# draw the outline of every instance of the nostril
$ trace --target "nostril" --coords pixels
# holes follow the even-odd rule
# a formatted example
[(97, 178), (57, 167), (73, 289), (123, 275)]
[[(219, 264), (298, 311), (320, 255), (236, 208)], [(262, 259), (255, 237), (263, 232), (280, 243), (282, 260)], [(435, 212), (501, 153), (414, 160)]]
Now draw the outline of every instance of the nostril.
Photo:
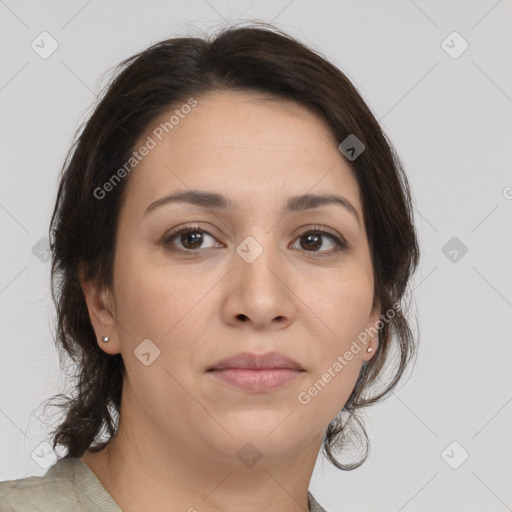
[(247, 319), (247, 316), (243, 314), (238, 314), (237, 317), (237, 319), (244, 321), (248, 320)]

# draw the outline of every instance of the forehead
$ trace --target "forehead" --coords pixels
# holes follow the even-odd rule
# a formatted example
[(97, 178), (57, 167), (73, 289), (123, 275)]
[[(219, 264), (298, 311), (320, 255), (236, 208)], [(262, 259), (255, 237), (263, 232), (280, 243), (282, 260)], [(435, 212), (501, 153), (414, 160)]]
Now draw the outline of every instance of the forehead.
[(338, 150), (338, 142), (324, 119), (318, 114), (292, 101), (247, 92), (216, 92), (195, 98), (197, 104), (192, 108), (179, 108), (186, 103), (174, 106), (150, 124), (135, 146), (135, 151), (150, 139), (152, 148), (130, 174), (125, 200), (139, 212), (158, 197), (175, 190), (208, 189), (233, 197), (235, 204), (246, 207), (257, 201), (282, 206), (282, 197), (313, 193), (341, 192), (360, 212), (359, 189), (351, 167)]

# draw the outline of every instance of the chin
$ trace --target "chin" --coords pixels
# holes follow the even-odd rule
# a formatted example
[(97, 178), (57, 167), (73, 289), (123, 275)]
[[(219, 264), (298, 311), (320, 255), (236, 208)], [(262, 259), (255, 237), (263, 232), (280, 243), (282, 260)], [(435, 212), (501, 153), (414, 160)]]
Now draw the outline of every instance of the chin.
[[(281, 457), (300, 449), (308, 441), (309, 429), (301, 430), (305, 425), (299, 421), (299, 417), (294, 413), (292, 408), (275, 411), (256, 411), (233, 413), (226, 417), (219, 417), (218, 421), (225, 429), (209, 429), (208, 445), (220, 453), (231, 456), (240, 452), (241, 457), (247, 451), (250, 455), (253, 450), (255, 455), (260, 455)], [(209, 437), (215, 432), (215, 438)]]

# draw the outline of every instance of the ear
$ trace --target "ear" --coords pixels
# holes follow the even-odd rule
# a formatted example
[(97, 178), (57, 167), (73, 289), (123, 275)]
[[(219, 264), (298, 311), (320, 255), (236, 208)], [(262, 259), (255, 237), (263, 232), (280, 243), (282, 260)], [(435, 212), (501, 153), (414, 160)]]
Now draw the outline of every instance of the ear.
[[(366, 343), (362, 352), (362, 357), (363, 361), (368, 361), (374, 356), (377, 351), (379, 344), (379, 339), (377, 323), (379, 320), (381, 315), (381, 311), (380, 304), (376, 304), (373, 308), (368, 320), (366, 328), (369, 335), (366, 341)], [(371, 348), (370, 352), (367, 350)]]
[[(113, 306), (114, 301), (109, 290), (101, 289), (93, 281), (81, 281), (81, 285), (88, 310), (90, 320), (95, 332), (98, 345), (105, 352), (109, 354), (115, 354), (120, 353), (120, 345), (117, 324), (115, 317), (115, 310)], [(106, 343), (102, 341), (103, 336), (108, 336), (110, 340)]]

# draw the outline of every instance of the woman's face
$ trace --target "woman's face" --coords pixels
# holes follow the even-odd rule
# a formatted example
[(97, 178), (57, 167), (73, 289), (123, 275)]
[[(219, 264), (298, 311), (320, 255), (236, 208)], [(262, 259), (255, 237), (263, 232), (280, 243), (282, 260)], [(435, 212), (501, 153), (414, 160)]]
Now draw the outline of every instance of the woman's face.
[[(93, 320), (97, 336), (111, 334), (111, 342), (101, 348), (110, 353), (121, 352), (127, 371), (122, 395), (127, 404), (122, 412), (137, 432), (154, 436), (164, 451), (176, 444), (190, 451), (223, 460), (233, 457), (249, 442), (265, 457), (294, 453), (308, 443), (319, 442), (328, 423), (339, 413), (353, 389), (363, 361), (372, 356), (360, 342), (358, 352), (353, 342), (361, 332), (375, 324), (379, 311), (372, 311), (374, 281), (358, 185), (331, 132), (319, 116), (292, 102), (270, 101), (255, 94), (220, 92), (199, 97), (194, 108), (180, 110), (179, 122), (162, 130), (175, 108), (156, 121), (141, 138), (135, 150), (146, 144), (150, 148), (131, 172), (119, 218), (114, 266), (114, 285), (111, 306), (115, 321), (103, 310)], [(303, 371), (277, 370), (264, 372), (258, 381), (274, 382), (277, 387), (241, 387), (222, 378), (229, 374), (239, 379), (262, 370), (209, 371), (218, 361), (241, 353), (262, 354), (273, 351), (297, 361)], [(171, 194), (195, 191), (224, 197), (225, 208), (218, 199), (203, 205), (182, 201), (160, 201)], [(306, 194), (341, 196), (346, 203), (296, 200)], [(173, 236), (173, 232), (190, 225), (189, 233)], [(346, 242), (346, 247), (337, 246), (336, 238)], [(275, 377), (284, 379), (284, 384), (276, 385)]]

